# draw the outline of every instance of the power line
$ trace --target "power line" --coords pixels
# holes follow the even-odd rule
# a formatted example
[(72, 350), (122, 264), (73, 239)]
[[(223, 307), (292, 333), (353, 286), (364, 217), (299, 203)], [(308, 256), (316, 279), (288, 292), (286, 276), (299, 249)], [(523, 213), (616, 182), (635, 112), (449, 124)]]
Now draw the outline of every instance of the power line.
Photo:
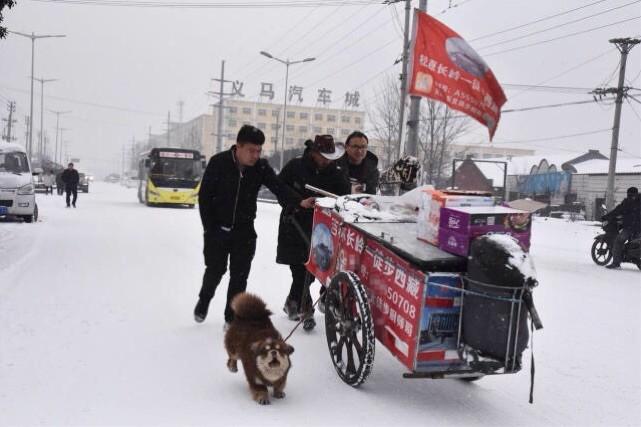
[(636, 0), (629, 3), (619, 6), (615, 7), (590, 15), (585, 16), (574, 20), (569, 21), (523, 35), (484, 46), (478, 48), (478, 50), (481, 50), (500, 45), (506, 44), (515, 41), (530, 37), (534, 35), (549, 31), (556, 29), (579, 22), (617, 10), (631, 5), (636, 4), (641, 2), (641, 0)]
[(572, 33), (557, 37), (536, 42), (500, 51), (484, 54), (484, 57), (494, 56), (495, 55), (513, 51), (520, 50), (525, 48), (547, 43), (558, 40), (582, 34), (598, 30), (604, 28), (635, 20), (641, 19), (641, 16), (636, 16), (631, 18), (630, 18), (611, 23), (604, 25)]
[(584, 136), (602, 133), (611, 132), (611, 127), (606, 129), (602, 129), (590, 131), (571, 134), (558, 135), (549, 137), (530, 139), (521, 140), (503, 141), (494, 141), (493, 144), (497, 143), (504, 144), (517, 144), (535, 142), (550, 141), (571, 138), (580, 136)]
[[(615, 51), (614, 47), (609, 49), (589, 59), (567, 69), (560, 73), (539, 82), (535, 85), (540, 85), (549, 82), (565, 75), (569, 73), (609, 54)], [(529, 89), (525, 89), (511, 96), (511, 100), (519, 96), (524, 93), (529, 91)]]
[(636, 110), (633, 105), (627, 97), (626, 98), (626, 99), (629, 105), (631, 110), (633, 113), (639, 120), (641, 123), (641, 117), (636, 111)]
[(501, 34), (518, 29), (522, 28), (541, 22), (571, 13), (575, 11), (589, 7), (606, 1), (608, 0), (600, 0), (580, 7), (568, 10), (552, 15), (551, 15), (513, 27), (480, 36), (467, 41), (472, 42), (476, 41), (496, 35)]
[(577, 93), (586, 94), (592, 91), (592, 88), (575, 87), (559, 86), (546, 86), (538, 84), (529, 85), (525, 84), (509, 84), (501, 84), (502, 87), (508, 89), (525, 89), (529, 91), (532, 90), (537, 91), (552, 92), (571, 93), (575, 94)]
[[(67, 102), (75, 104), (85, 105), (98, 108), (110, 109), (113, 110), (139, 114), (149, 115), (156, 116), (164, 116), (164, 114), (160, 113), (132, 109), (124, 107), (96, 103), (69, 98), (50, 95), (45, 96), (46, 99), (53, 99)], [(9, 90), (25, 93), (29, 93), (29, 91), (25, 90), (2, 86)]]
[(379, 0), (302, 0), (298, 1), (288, 0), (263, 2), (259, 1), (231, 2), (194, 2), (140, 1), (118, 0), (30, 0), (38, 2), (60, 4), (120, 7), (155, 8), (190, 9), (235, 9), (278, 8), (317, 7), (322, 7), (340, 5), (365, 5), (380, 4)]

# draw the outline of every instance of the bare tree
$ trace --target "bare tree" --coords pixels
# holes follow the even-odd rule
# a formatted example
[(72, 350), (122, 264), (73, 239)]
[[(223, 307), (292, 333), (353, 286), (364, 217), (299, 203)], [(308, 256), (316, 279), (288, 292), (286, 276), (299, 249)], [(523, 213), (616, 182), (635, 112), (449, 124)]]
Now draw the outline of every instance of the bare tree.
[(459, 138), (469, 131), (469, 120), (440, 102), (426, 98), (421, 104), (419, 131), (419, 159), (423, 167), (426, 182), (432, 184), (439, 184), (448, 176), (450, 159), (452, 160), (451, 145)]
[(399, 97), (400, 83), (393, 75), (388, 74), (380, 85), (376, 95), (374, 106), (368, 110), (368, 116), (372, 129), (370, 133), (370, 139), (375, 139), (383, 143), (383, 149), (381, 161), (383, 167), (388, 167), (396, 160), (396, 156), (398, 144), (398, 131), (400, 110), (398, 101)]
[[(440, 102), (425, 98), (421, 104), (419, 131), (418, 157), (424, 171), (426, 181), (433, 184), (440, 183), (449, 175), (449, 163), (452, 157), (451, 148), (452, 144), (469, 130), (469, 120)], [(388, 75), (379, 87), (373, 108), (367, 112), (372, 129), (371, 133), (373, 138), (383, 142), (383, 167), (389, 167), (396, 159), (398, 145), (399, 105), (398, 101), (400, 82), (392, 75)]]

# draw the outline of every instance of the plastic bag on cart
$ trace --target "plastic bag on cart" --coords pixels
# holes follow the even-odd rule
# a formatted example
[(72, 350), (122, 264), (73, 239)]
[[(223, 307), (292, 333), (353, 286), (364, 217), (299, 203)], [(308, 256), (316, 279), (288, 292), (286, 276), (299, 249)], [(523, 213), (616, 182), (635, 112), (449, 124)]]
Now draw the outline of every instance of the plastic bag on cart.
[(431, 185), (425, 185), (399, 196), (387, 196), (364, 194), (352, 194), (335, 198), (327, 198), (317, 199), (317, 203), (323, 207), (335, 209), (343, 218), (347, 222), (360, 222), (375, 221), (398, 222), (415, 222), (417, 218), (417, 214), (420, 201), (420, 195), (422, 191), (433, 188)]
[(466, 289), (463, 305), (462, 326), (462, 341), (482, 355), (501, 361), (511, 368), (520, 369), (522, 352), (526, 349), (529, 337), (528, 326), (528, 307), (524, 300), (533, 287), (537, 285), (535, 269), (529, 254), (523, 251), (516, 240), (509, 235), (483, 235), (472, 242), (468, 263)]

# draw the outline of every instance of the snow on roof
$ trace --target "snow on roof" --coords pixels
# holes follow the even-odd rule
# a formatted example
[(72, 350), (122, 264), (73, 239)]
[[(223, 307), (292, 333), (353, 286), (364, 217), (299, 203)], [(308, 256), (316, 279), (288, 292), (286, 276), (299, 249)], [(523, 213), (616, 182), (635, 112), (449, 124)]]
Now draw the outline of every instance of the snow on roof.
[(26, 152), (25, 148), (21, 145), (16, 143), (6, 143), (2, 142), (1, 144), (0, 142), (0, 152), (16, 152), (14, 151), (22, 152)]
[[(576, 172), (576, 174), (607, 174), (609, 170), (609, 160), (593, 159), (581, 163), (573, 164), (572, 167)], [(641, 173), (641, 159), (627, 158), (618, 158), (616, 165), (616, 173)]]

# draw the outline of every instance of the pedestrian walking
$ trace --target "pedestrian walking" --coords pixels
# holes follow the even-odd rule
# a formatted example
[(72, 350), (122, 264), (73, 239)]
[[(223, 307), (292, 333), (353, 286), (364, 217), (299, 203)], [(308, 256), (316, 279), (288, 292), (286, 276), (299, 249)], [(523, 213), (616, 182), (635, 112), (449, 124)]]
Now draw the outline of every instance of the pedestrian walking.
[[(313, 314), (311, 296), (304, 291), (314, 282), (314, 277), (308, 273), (305, 266), (309, 253), (308, 243), (311, 238), (313, 219), (313, 207), (301, 207), (283, 206), (280, 217), (277, 252), (277, 263), (289, 265), (292, 276), (292, 281), (289, 293), (284, 306), (284, 310), (290, 320), (298, 320), (302, 318), (313, 318)], [(282, 181), (304, 197), (311, 197), (316, 195), (305, 188), (306, 184), (328, 191), (337, 195), (350, 194), (350, 183), (346, 173), (334, 162), (344, 154), (344, 148), (342, 144), (335, 144), (333, 137), (329, 135), (317, 135), (313, 141), (306, 141), (303, 155), (288, 162), (279, 175)], [(302, 298), (306, 295), (305, 302)]]
[[(74, 163), (69, 163), (67, 168), (62, 174), (61, 178), (64, 184), (65, 191), (66, 195), (66, 207), (69, 208), (70, 206), (70, 199), (71, 199), (71, 205), (76, 209), (77, 193), (78, 186), (79, 180), (79, 176), (78, 172), (74, 168)], [(73, 196), (72, 200), (70, 196)]]
[(63, 195), (64, 193), (64, 182), (62, 178), (63, 171), (61, 171), (56, 174), (55, 178), (57, 193), (59, 195)]
[(311, 207), (314, 199), (304, 199), (297, 193), (282, 183), (266, 160), (260, 157), (265, 138), (263, 132), (254, 126), (244, 125), (238, 133), (235, 145), (228, 150), (215, 155), (209, 161), (201, 183), (199, 195), (199, 209), (204, 232), (204, 258), (206, 266), (198, 301), (194, 310), (195, 321), (199, 323), (206, 319), (210, 302), (229, 264), (230, 277), (224, 314), (225, 328), (234, 319), (230, 304), (234, 296), (245, 291), (252, 261), (255, 253), (257, 235), (254, 228), (254, 220), (256, 216), (258, 191), (263, 184), (274, 193), (281, 204), (305, 207)]
[(52, 171), (48, 171), (42, 176), (43, 183), (45, 187), (45, 194), (52, 194), (53, 196), (53, 185), (55, 181), (55, 176), (54, 176)]

